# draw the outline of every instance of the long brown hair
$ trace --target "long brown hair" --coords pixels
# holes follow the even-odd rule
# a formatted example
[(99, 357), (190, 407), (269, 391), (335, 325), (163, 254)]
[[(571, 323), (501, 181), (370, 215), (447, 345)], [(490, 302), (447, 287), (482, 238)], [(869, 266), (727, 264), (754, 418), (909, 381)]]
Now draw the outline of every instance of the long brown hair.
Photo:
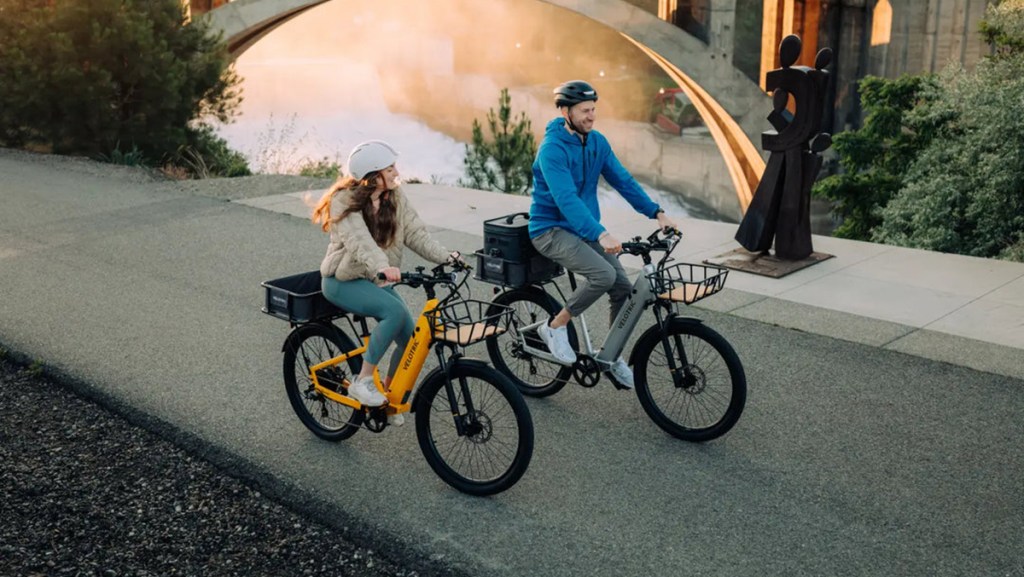
[[(373, 209), (372, 195), (376, 190), (380, 172), (372, 172), (360, 180), (350, 177), (339, 178), (321, 197), (314, 208), (311, 219), (313, 223), (320, 224), (323, 231), (328, 232), (331, 224), (336, 223), (353, 213), (360, 212), (368, 228), (378, 247), (387, 248), (393, 243), (397, 229), (397, 209), (393, 190), (384, 190), (379, 197), (379, 207), (377, 211)], [(335, 194), (341, 190), (349, 190), (353, 192), (349, 204), (339, 217), (331, 218), (331, 202)]]

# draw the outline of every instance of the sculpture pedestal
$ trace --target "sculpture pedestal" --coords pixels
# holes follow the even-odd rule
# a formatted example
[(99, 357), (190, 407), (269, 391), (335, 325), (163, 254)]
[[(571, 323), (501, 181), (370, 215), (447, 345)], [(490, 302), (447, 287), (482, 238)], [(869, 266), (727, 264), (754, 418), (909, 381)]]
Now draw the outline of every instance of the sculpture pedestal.
[(780, 278), (833, 257), (834, 255), (816, 252), (812, 252), (808, 257), (798, 260), (791, 260), (781, 259), (769, 253), (757, 253), (748, 251), (742, 247), (721, 255), (704, 260), (704, 263), (773, 278)]

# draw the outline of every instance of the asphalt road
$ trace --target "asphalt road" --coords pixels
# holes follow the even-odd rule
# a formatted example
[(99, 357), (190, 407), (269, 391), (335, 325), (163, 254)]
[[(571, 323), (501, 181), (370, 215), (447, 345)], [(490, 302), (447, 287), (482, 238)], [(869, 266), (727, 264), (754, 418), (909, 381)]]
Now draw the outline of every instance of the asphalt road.
[[(604, 383), (591, 390), (572, 385), (553, 397), (529, 402), (536, 428), (536, 448), (530, 468), (515, 488), (491, 498), (473, 498), (454, 491), (433, 475), (416, 446), (414, 427), (392, 428), (379, 435), (363, 431), (339, 445), (320, 441), (302, 427), (287, 404), (281, 380), (281, 347), (288, 325), (260, 313), (261, 281), (317, 268), (326, 240), (309, 222), (170, 187), (129, 170), (109, 171), (80, 162), (48, 162), (0, 152), (0, 343), (83, 384), (96, 396), (145, 416), (151, 428), (181, 441), (282, 501), (346, 527), (359, 527), (369, 540), (410, 549), (474, 575), (591, 576), (654, 575), (949, 575), (1024, 576), (1024, 498), (1021, 481), (1024, 472), (1023, 381), (694, 308), (692, 312), (731, 341), (745, 363), (749, 386), (747, 409), (736, 428), (720, 440), (697, 446), (667, 437), (646, 418), (635, 396)], [(436, 228), (444, 244), (468, 252), (480, 246), (480, 238)], [(415, 309), (420, 294), (403, 289)], [(477, 298), (487, 298), (486, 285), (477, 285)]]

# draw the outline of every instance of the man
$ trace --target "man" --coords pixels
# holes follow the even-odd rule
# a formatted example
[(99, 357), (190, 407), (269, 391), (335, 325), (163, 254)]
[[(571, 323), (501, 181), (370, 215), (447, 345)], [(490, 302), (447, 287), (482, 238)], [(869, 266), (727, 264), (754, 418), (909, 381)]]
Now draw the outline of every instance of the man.
[[(597, 193), (598, 179), (602, 176), (637, 212), (658, 221), (660, 228), (676, 228), (675, 224), (647, 194), (617, 159), (604, 136), (593, 129), (598, 96), (593, 87), (584, 81), (576, 80), (564, 83), (554, 90), (555, 103), (562, 115), (549, 122), (533, 166), (534, 188), (530, 213), (529, 233), (533, 244), (540, 253), (585, 279), (557, 315), (539, 329), (539, 335), (557, 359), (564, 364), (575, 363), (576, 355), (568, 341), (566, 326), (572, 317), (579, 315), (606, 292), (610, 298), (610, 317), (612, 322), (631, 291), (632, 285), (617, 257), (622, 249), (620, 241), (601, 225)], [(614, 381), (623, 388), (633, 389), (633, 373), (623, 359), (619, 357), (609, 370)]]

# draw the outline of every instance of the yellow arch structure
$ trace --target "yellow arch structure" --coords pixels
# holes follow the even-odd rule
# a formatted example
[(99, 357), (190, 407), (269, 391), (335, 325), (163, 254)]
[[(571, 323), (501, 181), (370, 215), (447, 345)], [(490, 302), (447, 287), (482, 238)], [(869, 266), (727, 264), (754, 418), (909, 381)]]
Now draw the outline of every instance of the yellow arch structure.
[(635, 45), (662, 68), (677, 84), (685, 93), (704, 121), (722, 155), (731, 179), (736, 190), (741, 209), (745, 214), (765, 168), (765, 162), (743, 130), (715, 99), (710, 96), (704, 89), (670, 62), (623, 32), (622, 36)]

